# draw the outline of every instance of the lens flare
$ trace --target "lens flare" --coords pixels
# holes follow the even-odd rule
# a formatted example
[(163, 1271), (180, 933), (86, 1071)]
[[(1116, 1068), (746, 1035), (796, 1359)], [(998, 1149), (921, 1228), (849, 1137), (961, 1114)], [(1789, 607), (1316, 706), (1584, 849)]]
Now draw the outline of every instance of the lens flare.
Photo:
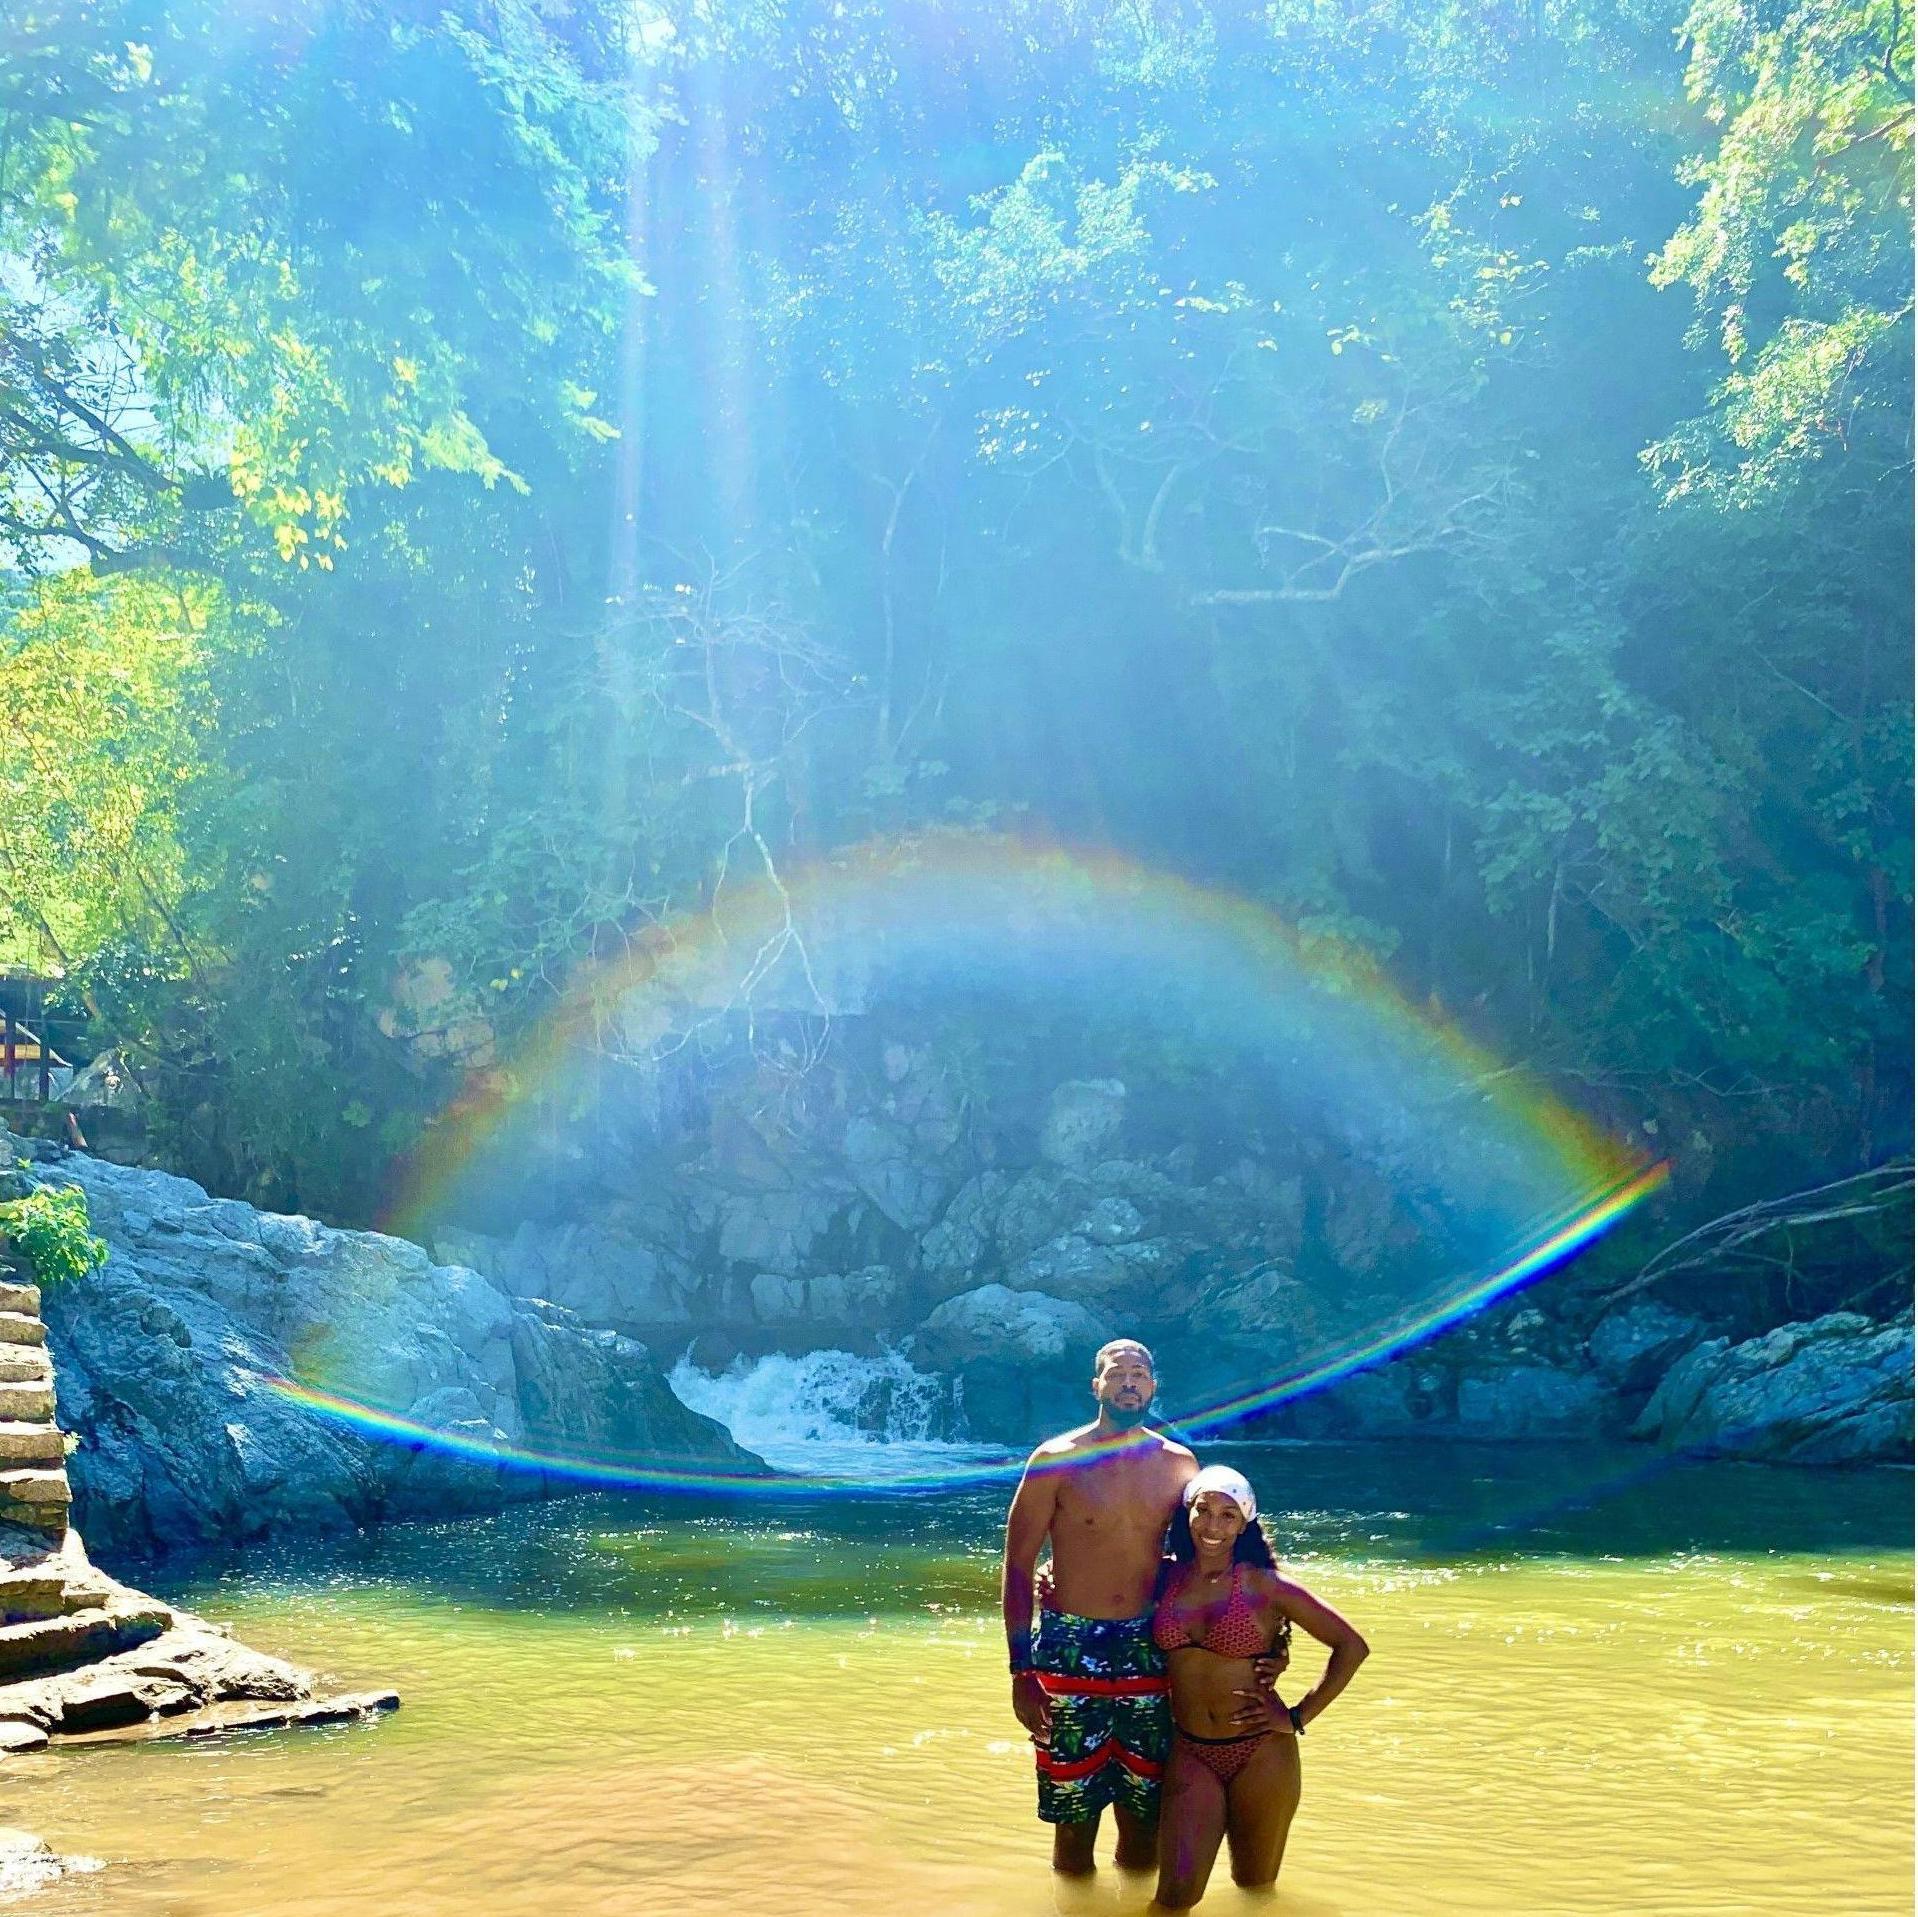
[[(810, 1476), (724, 1471), (673, 1464), (562, 1454), (435, 1428), (342, 1394), (283, 1377), (264, 1377), (259, 1382), (288, 1402), (368, 1438), (496, 1468), (526, 1472), (559, 1482), (607, 1489), (711, 1496), (728, 1494), (894, 1496), (914, 1492), (1009, 1484), (1021, 1474), (1024, 1461), (976, 1462), (873, 1482)], [(1242, 1420), (1331, 1387), (1343, 1379), (1388, 1363), (1556, 1269), (1615, 1223), (1664, 1180), (1665, 1166), (1648, 1167), (1506, 1267), (1448, 1295), (1444, 1304), (1312, 1367), (1182, 1415), (1177, 1428), (1194, 1438), (1221, 1433)]]
[[(924, 998), (1013, 987), (1168, 1031), (1265, 1087), (1345, 1145), (1366, 1147), (1442, 1199), (1450, 1245), (1433, 1244), (1433, 1261), (1452, 1273), (1363, 1324), (1343, 1323), (1284, 1375), (1245, 1381), (1178, 1415), (1180, 1431), (1209, 1436), (1399, 1357), (1559, 1268), (1661, 1186), (1667, 1169), (1619, 1144), (1520, 1072), (1496, 1061), (1433, 1006), (1410, 1003), (1370, 952), (1319, 929), (1290, 924), (1256, 902), (1109, 854), (973, 833), (937, 832), (864, 846), (751, 886), (728, 886), (706, 911), (646, 931), (617, 962), (583, 968), (555, 1011), (507, 1063), (475, 1076), (400, 1175), (383, 1224), (424, 1239), (480, 1188), (525, 1163), (535, 1117), (584, 1094), (580, 1077), (609, 1051), (642, 1060), (670, 1050), (704, 1022), (812, 1014), (823, 1021), (909, 988)], [(565, 1454), (443, 1430), (372, 1400), (337, 1349), (317, 1374), (266, 1381), (287, 1400), (369, 1437), (572, 1484), (695, 1494), (858, 1494), (875, 1488), (843, 1479), (759, 1475), (662, 1459)], [(886, 1482), (885, 1493), (1003, 1482), (1020, 1467), (968, 1462)]]

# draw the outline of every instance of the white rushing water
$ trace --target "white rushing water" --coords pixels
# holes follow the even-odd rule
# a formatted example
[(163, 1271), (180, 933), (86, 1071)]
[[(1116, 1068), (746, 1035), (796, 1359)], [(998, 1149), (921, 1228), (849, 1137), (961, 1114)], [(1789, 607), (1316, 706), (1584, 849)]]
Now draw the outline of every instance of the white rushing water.
[(953, 1381), (919, 1371), (896, 1351), (865, 1358), (841, 1349), (737, 1360), (721, 1372), (704, 1371), (684, 1355), (668, 1374), (670, 1387), (686, 1406), (724, 1424), (738, 1442), (778, 1469), (882, 1482), (965, 1462), (997, 1460), (1004, 1452), (965, 1443), (963, 1413)]

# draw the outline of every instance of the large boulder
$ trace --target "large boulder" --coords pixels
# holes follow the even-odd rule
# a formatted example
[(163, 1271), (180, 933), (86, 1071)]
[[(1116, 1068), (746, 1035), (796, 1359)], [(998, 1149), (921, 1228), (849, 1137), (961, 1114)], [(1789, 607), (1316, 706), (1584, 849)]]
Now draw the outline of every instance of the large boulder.
[(523, 1221), (509, 1239), (449, 1228), (434, 1235), (434, 1254), (444, 1263), (471, 1267), (514, 1297), (543, 1299), (565, 1306), (593, 1324), (651, 1332), (688, 1324), (701, 1314), (698, 1282), (684, 1259), (658, 1247), (629, 1214), (632, 1208), (616, 1202), (585, 1223)]
[[(137, 1550), (487, 1509), (552, 1488), (539, 1474), (510, 1466), (508, 1450), (591, 1448), (636, 1464), (694, 1459), (750, 1471), (756, 1463), (719, 1426), (678, 1404), (643, 1347), (609, 1332), (597, 1338), (563, 1309), (530, 1309), (469, 1268), (436, 1264), (417, 1245), (381, 1234), (343, 1231), (210, 1197), (190, 1181), (74, 1154), (43, 1170), (46, 1181), (80, 1185), (111, 1255), (98, 1271), (47, 1290), (43, 1307), (54, 1354), (60, 1420), (80, 1441), (70, 1463), (77, 1522), (99, 1547)], [(288, 1378), (447, 1435), (445, 1445), (383, 1442), (279, 1385)]]
[(1024, 1445), (1093, 1413), (1089, 1392), (1093, 1354), (1114, 1333), (1109, 1321), (1075, 1301), (990, 1283), (941, 1302), (910, 1340), (906, 1350), (913, 1362), (957, 1377), (967, 1430), (977, 1440)]
[(1651, 1397), (1632, 1431), (1670, 1449), (1807, 1464), (1904, 1462), (1913, 1456), (1913, 1327), (1910, 1313), (1888, 1325), (1845, 1312), (1784, 1326), (1738, 1344), (1716, 1337), (1699, 1346), (1673, 1366)]
[(1619, 1307), (1600, 1320), (1588, 1337), (1589, 1358), (1598, 1374), (1613, 1390), (1628, 1396), (1649, 1391), (1681, 1355), (1700, 1343), (1707, 1329), (1701, 1320), (1661, 1302), (1651, 1301)]
[(943, 1215), (921, 1238), (920, 1253), (925, 1282), (936, 1297), (965, 1289), (998, 1260), (998, 1226), (1006, 1193), (1013, 1182), (1009, 1173), (995, 1168), (980, 1173), (960, 1188)]
[(1029, 1364), (1076, 1363), (1089, 1378), (1093, 1354), (1112, 1334), (1110, 1323), (1079, 1302), (989, 1283), (941, 1302), (914, 1335), (912, 1350), (917, 1360), (944, 1369), (982, 1358)]

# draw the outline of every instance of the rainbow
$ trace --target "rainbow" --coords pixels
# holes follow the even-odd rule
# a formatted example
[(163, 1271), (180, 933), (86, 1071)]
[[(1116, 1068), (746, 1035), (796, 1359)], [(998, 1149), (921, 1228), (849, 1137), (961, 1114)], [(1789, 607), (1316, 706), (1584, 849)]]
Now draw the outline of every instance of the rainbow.
[[(581, 967), (553, 1012), (507, 1060), (476, 1073), (396, 1175), (383, 1226), (424, 1238), (475, 1180), (522, 1160), (528, 1122), (562, 1107), (584, 1063), (608, 1049), (644, 1057), (709, 1019), (794, 1013), (827, 1020), (887, 973), (1003, 977), (1134, 1008), (1246, 1049), (1256, 1068), (1289, 1074), (1331, 1096), (1347, 1128), (1416, 1146), (1436, 1166), (1435, 1185), (1480, 1199), (1483, 1219), (1529, 1218), (1525, 1227), (1495, 1226), (1502, 1246), (1393, 1319), (1351, 1333), (1298, 1369), (1181, 1413), (1180, 1430), (1211, 1435), (1399, 1357), (1562, 1266), (1661, 1186), (1668, 1168), (1622, 1146), (1522, 1074), (1503, 1065), (1433, 1006), (1413, 1006), (1372, 952), (1314, 926), (1292, 925), (1259, 903), (1112, 854), (963, 831), (934, 831), (870, 844), (748, 883), (722, 883), (706, 910), (637, 933), (616, 958)], [(378, 1440), (582, 1486), (696, 1494), (811, 1495), (875, 1490), (849, 1481), (697, 1468), (671, 1460), (574, 1456), (438, 1430), (351, 1395), (348, 1380), (272, 1377), (264, 1385), (314, 1415)], [(885, 1493), (1000, 1482), (1017, 1475), (1018, 1463), (984, 1463), (886, 1480)]]
[(1475, 1100), (1473, 1139), (1500, 1138), (1510, 1157), (1527, 1159), (1533, 1210), (1540, 1181), (1589, 1200), (1641, 1172), (1646, 1162), (1470, 1038), (1436, 1006), (1413, 1006), (1371, 951), (1316, 924), (1293, 925), (1260, 903), (1114, 854), (969, 831), (933, 830), (910, 838), (871, 842), (770, 878), (721, 886), (706, 910), (642, 929), (615, 958), (582, 964), (549, 1014), (506, 1061), (475, 1072), (414, 1152), (397, 1164), (378, 1223), (396, 1234), (424, 1239), (456, 1203), (466, 1179), (509, 1156), (513, 1131), (578, 1078), (585, 1058), (609, 1048), (639, 1054), (724, 1012), (811, 1011), (826, 1019), (865, 973), (889, 963), (953, 960), (1004, 973), (1045, 966), (1048, 983), (1111, 995), (1115, 961), (1143, 1016), (1163, 1016), (1169, 999), (1274, 1048), (1305, 1049), (1362, 1079), (1372, 1108), (1399, 1107), (1411, 1086)]

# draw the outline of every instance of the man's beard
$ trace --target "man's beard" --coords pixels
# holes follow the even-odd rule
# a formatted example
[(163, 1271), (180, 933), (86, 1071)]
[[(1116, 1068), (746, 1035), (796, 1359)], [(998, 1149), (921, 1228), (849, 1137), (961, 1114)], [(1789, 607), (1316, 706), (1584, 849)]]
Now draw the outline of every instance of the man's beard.
[(1120, 1429), (1135, 1429), (1144, 1423), (1150, 1410), (1150, 1400), (1134, 1406), (1117, 1404), (1107, 1401), (1104, 1408), (1108, 1423)]

